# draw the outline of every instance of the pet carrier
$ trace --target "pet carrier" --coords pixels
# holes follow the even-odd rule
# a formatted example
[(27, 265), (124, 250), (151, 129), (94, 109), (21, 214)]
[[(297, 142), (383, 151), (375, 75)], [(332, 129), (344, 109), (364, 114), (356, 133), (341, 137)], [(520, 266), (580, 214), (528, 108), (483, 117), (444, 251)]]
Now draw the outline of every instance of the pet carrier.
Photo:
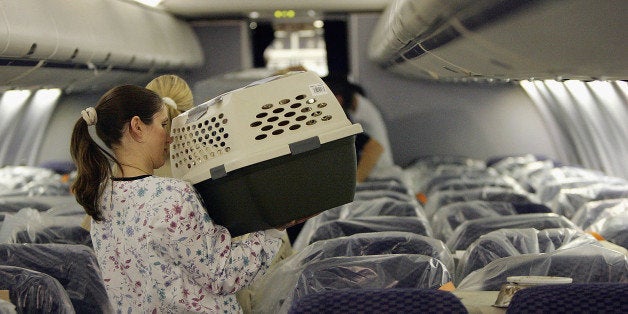
[(312, 216), (331, 208), (351, 202), (354, 196), (356, 181), (356, 165), (355, 134), (362, 132), (361, 125), (351, 123), (334, 95), (319, 77), (314, 72), (299, 72), (264, 79), (214, 98), (176, 117), (172, 123), (171, 166), (174, 176), (190, 182), (194, 185), (204, 202), (210, 216), (217, 223), (226, 227), (235, 236), (255, 231), (282, 226), (292, 221)]

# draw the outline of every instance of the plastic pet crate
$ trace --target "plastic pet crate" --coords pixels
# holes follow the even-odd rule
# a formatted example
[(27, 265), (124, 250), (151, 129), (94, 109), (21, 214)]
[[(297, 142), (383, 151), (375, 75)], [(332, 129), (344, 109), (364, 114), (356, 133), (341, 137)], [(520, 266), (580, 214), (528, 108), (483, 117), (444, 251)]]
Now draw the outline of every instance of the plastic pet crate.
[(319, 77), (314, 72), (300, 72), (281, 76), (276, 76), (258, 81), (210, 100), (176, 117), (172, 123), (171, 166), (174, 176), (192, 182), (202, 198), (210, 216), (217, 223), (226, 227), (234, 237), (254, 231), (282, 226), (292, 221), (312, 216), (331, 208), (351, 202), (354, 196), (356, 181), (356, 165), (355, 134), (362, 132), (361, 126), (350, 122), (334, 95)]

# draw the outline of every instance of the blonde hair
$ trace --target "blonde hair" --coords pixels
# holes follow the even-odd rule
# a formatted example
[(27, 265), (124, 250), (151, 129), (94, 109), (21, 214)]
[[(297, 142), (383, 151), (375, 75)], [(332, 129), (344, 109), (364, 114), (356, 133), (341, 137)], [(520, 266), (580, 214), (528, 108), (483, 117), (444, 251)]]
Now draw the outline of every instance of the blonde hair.
[(304, 66), (300, 65), (292, 65), (294, 66), (290, 66), (278, 70), (272, 74), (273, 76), (278, 75), (282, 75), (287, 74), (294, 71), (307, 71), (307, 70)]
[[(167, 97), (173, 100), (176, 104), (176, 108), (167, 105), (169, 118), (166, 128), (167, 132), (170, 133), (172, 119), (184, 112), (190, 109), (194, 106), (192, 91), (186, 81), (177, 75), (169, 74), (156, 77), (146, 85), (146, 88), (155, 92), (162, 98)], [(164, 166), (155, 170), (155, 175), (166, 176), (172, 176), (170, 167), (169, 158)]]
[(162, 75), (155, 78), (145, 86), (146, 88), (155, 92), (162, 97), (169, 97), (177, 104), (176, 109), (172, 108), (171, 109), (177, 113), (170, 116), (171, 120), (175, 116), (192, 108), (194, 104), (192, 92), (186, 81), (177, 75), (167, 74), (169, 75)]

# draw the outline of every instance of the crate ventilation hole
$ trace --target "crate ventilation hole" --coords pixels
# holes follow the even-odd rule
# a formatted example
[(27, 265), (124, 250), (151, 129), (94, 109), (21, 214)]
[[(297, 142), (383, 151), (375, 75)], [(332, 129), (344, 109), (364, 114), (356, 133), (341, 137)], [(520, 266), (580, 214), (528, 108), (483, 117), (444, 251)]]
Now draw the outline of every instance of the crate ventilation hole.
[(289, 99), (282, 99), (275, 104), (269, 103), (261, 106), (261, 111), (255, 116), (255, 120), (250, 124), (250, 128), (259, 129), (258, 134), (254, 139), (260, 141), (270, 137), (280, 135), (286, 132), (298, 130), (303, 126), (312, 126), (321, 121), (330, 121), (333, 116), (324, 114), (324, 109), (328, 103), (317, 103), (316, 98), (310, 98), (306, 100), (307, 95), (297, 95), (294, 103)]
[(172, 129), (172, 137), (178, 141), (173, 146), (173, 152), (170, 158), (175, 161), (174, 165), (176, 168), (185, 167), (189, 169), (197, 164), (206, 160), (214, 158), (230, 151), (231, 150), (226, 141), (229, 137), (229, 133), (225, 132), (224, 125), (228, 124), (228, 120), (222, 112), (217, 117), (215, 116), (199, 122), (179, 128)]
[[(172, 130), (172, 136), (178, 141), (173, 146), (174, 150), (170, 158), (175, 161), (174, 165), (176, 168), (183, 167), (191, 168), (197, 164), (229, 152), (231, 149), (225, 141), (229, 136), (224, 127), (229, 122), (222, 112), (217, 117), (213, 117), (197, 123)], [(332, 115), (324, 113), (327, 102), (318, 103), (315, 98), (305, 99), (307, 95), (297, 95), (294, 103), (289, 99), (282, 99), (276, 104), (268, 103), (260, 106), (260, 112), (256, 114), (254, 121), (250, 123), (250, 127), (259, 130), (254, 138), (259, 141), (291, 131), (297, 130), (304, 126), (312, 126), (321, 121), (328, 121), (332, 119)]]

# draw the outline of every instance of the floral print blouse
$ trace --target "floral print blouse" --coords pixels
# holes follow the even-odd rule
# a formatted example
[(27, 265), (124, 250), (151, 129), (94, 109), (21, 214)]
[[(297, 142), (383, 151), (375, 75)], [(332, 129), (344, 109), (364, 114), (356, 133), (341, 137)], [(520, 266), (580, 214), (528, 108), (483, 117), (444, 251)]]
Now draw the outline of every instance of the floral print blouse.
[(92, 221), (91, 237), (112, 306), (119, 313), (238, 313), (243, 312), (236, 300), (235, 292), (248, 284), (258, 275), (266, 270), (281, 244), (280, 233), (276, 230), (258, 231), (239, 242), (233, 242), (227, 229), (212, 222), (192, 185), (177, 179), (148, 176), (114, 179), (107, 184), (99, 203), (104, 219), (100, 222)]

